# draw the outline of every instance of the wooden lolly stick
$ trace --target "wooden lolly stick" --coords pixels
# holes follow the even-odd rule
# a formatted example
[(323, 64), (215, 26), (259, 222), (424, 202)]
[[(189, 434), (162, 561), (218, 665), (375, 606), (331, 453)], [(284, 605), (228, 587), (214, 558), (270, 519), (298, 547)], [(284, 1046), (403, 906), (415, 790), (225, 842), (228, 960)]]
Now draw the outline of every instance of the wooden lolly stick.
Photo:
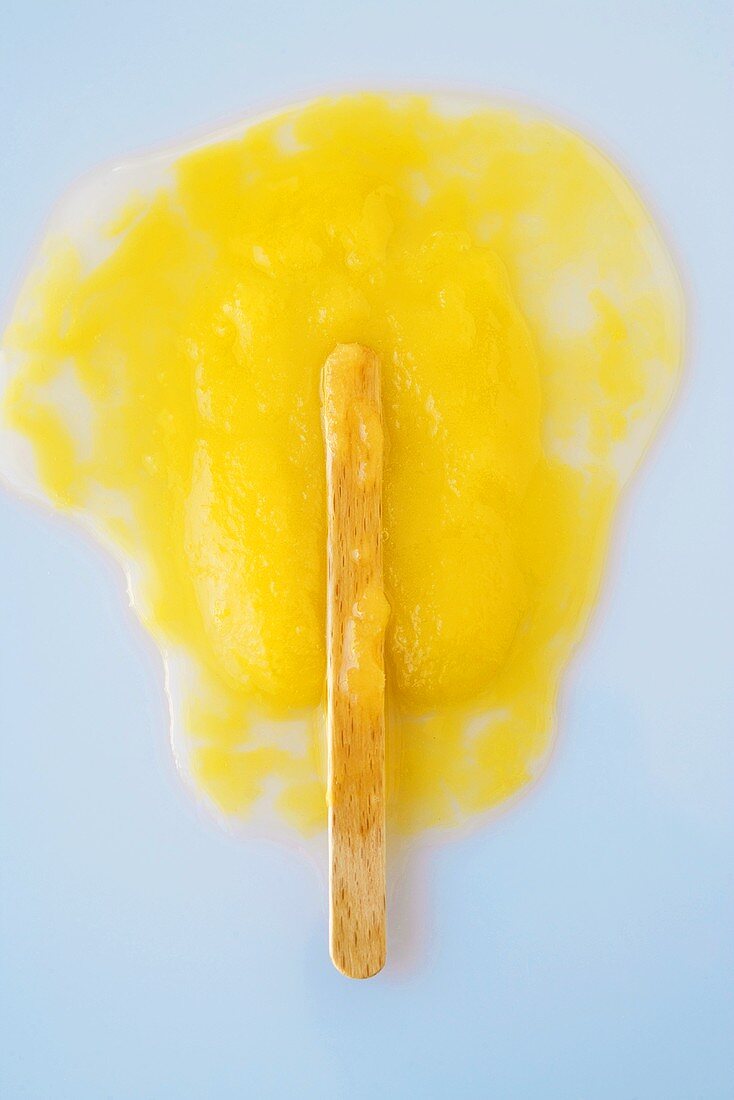
[(383, 454), (379, 359), (373, 351), (357, 344), (339, 345), (324, 363), (322, 384), (327, 483), (327, 716), (330, 895), (330, 954), (335, 966), (348, 977), (365, 978), (375, 974), (384, 966), (386, 951), (385, 881), (385, 716), (384, 637), (388, 611), (383, 588), (382, 547), (382, 476)]

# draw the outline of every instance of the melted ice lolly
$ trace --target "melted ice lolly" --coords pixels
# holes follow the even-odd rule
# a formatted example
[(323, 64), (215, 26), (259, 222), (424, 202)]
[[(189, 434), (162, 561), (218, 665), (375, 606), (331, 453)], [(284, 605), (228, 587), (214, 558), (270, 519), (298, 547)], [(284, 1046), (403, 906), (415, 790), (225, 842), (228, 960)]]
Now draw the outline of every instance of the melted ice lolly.
[(327, 820), (323, 702), (326, 677), (326, 492), (320, 397), (320, 370), (337, 343), (373, 347), (381, 362), (386, 451), (383, 494), (385, 587), (392, 611), (385, 643), (388, 820), (395, 835), (469, 822), (505, 803), (540, 775), (553, 739), (557, 685), (594, 605), (616, 501), (672, 398), (679, 372), (682, 336), (681, 292), (674, 267), (646, 210), (618, 170), (580, 136), (529, 111), (469, 100), (406, 96), (357, 95), (316, 100), (91, 178), (60, 205), (2, 341), (5, 388), (2, 466), (15, 485), (76, 514), (126, 564), (134, 605), (165, 654), (176, 756), (196, 788), (229, 818), (319, 834)]

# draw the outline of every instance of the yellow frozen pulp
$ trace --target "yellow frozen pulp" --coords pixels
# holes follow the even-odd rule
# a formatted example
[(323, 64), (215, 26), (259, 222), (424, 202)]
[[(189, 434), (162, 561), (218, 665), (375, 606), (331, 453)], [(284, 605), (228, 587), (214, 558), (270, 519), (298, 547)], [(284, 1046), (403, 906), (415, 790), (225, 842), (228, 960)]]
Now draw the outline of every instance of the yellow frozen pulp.
[(58, 506), (80, 512), (119, 547), (132, 568), (135, 605), (168, 654), (189, 670), (177, 687), (192, 773), (203, 791), (228, 813), (247, 814), (265, 796), (303, 830), (318, 828), (325, 818), (320, 712), (325, 678), (325, 471), (319, 385), (323, 363), (338, 342), (366, 344), (381, 356), (387, 454), (384, 475), (384, 560), (390, 615), (387, 636), (389, 775), (393, 823), (406, 831), (460, 820), (509, 798), (538, 774), (551, 740), (559, 678), (595, 600), (615, 500), (674, 390), (681, 344), (679, 288), (671, 264), (640, 202), (617, 171), (582, 138), (556, 124), (506, 108), (443, 109), (424, 97), (361, 95), (316, 101), (178, 155), (158, 189), (133, 195), (103, 235), (95, 261), (63, 233), (50, 240), (5, 336), (5, 357), (14, 366), (4, 408), (11, 427), (31, 441), (42, 489)]

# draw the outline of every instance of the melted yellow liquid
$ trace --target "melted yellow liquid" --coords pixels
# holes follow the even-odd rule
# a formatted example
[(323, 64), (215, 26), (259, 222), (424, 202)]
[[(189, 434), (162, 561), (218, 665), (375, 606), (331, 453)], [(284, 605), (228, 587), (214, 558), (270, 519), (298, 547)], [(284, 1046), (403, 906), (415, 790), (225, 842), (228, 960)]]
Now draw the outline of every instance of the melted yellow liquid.
[(390, 805), (393, 824), (405, 831), (458, 821), (498, 805), (538, 775), (552, 738), (559, 677), (582, 631), (597, 591), (615, 501), (674, 391), (681, 346), (680, 292), (674, 271), (643, 207), (617, 171), (580, 137), (550, 122), (500, 107), (444, 112), (425, 98), (364, 95), (312, 102), (180, 155), (155, 193), (133, 195), (106, 230), (105, 254), (91, 263), (75, 241), (55, 235), (18, 306), (3, 345), (13, 371), (4, 410), (11, 427), (31, 441), (42, 489), (60, 507), (83, 513), (133, 564), (135, 605), (168, 656), (186, 669), (175, 685), (186, 756), (198, 786), (227, 813), (247, 815), (264, 799), (304, 831), (320, 828), (325, 819), (321, 708), (325, 671), (325, 472), (319, 382), (324, 360), (339, 342), (365, 344), (381, 356), (386, 454), (384, 477), (384, 563), (390, 609), (386, 647)]

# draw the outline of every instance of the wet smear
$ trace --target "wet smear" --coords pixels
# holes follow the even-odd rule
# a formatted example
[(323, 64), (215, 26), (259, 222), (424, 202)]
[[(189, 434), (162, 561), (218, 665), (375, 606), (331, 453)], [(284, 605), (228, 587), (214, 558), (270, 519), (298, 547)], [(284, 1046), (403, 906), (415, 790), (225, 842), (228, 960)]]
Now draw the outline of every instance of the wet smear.
[(325, 670), (325, 481), (319, 381), (324, 360), (339, 342), (375, 348), (383, 363), (385, 572), (391, 615), (387, 632), (388, 760), (391, 825), (405, 832), (459, 822), (501, 804), (539, 775), (552, 741), (558, 683), (596, 599), (615, 505), (673, 394), (680, 366), (682, 311), (678, 278), (646, 211), (620, 173), (581, 137), (545, 119), (506, 108), (437, 104), (424, 97), (361, 95), (312, 102), (170, 158), (156, 188), (133, 186), (103, 225), (54, 232), (22, 295), (2, 345), (10, 375), (3, 412), (11, 430), (31, 442), (36, 480), (55, 505), (80, 514), (129, 564), (135, 606), (169, 661), (177, 751), (201, 791), (229, 815), (275, 814), (308, 833), (325, 825), (322, 701)]

